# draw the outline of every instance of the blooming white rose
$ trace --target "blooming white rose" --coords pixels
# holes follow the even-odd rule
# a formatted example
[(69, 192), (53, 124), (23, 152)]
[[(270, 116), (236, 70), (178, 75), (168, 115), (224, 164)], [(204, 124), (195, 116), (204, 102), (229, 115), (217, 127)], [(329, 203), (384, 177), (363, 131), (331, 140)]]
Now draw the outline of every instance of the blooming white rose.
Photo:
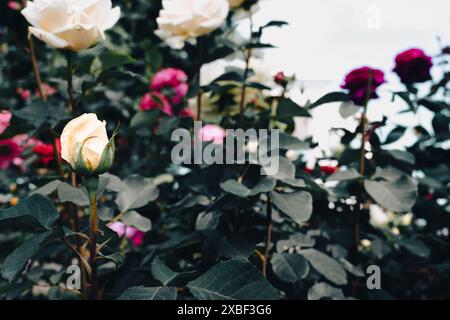
[(175, 49), (182, 49), (186, 40), (194, 40), (198, 37), (209, 33), (213, 31), (223, 24), (229, 12), (229, 5), (227, 0), (162, 0), (162, 8), (157, 19), (158, 28), (154, 33), (166, 42), (170, 46)]
[(22, 13), (30, 24), (29, 32), (52, 47), (68, 49), (74, 51), (78, 51), (88, 48), (97, 43), (100, 39), (104, 40), (105, 36), (104, 32), (115, 25), (119, 19), (121, 11), (119, 7), (112, 8), (111, 0), (36, 0), (27, 2), (27, 6), (22, 11)]
[(106, 129), (106, 122), (98, 120), (96, 114), (84, 114), (70, 121), (63, 130), (61, 137), (61, 155), (63, 159), (69, 163), (75, 171), (82, 174), (89, 173), (88, 174), (105, 172), (112, 165), (114, 150), (114, 145), (110, 143)]

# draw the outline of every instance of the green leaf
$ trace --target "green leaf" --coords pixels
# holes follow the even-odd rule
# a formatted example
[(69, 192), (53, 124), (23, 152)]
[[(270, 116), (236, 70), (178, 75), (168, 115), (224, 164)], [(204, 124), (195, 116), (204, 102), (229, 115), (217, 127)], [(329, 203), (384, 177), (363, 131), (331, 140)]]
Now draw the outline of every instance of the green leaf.
[(125, 189), (127, 187), (126, 186), (120, 178), (112, 174), (108, 173), (104, 173), (99, 176), (99, 186), (97, 190), (97, 194), (101, 194), (105, 190), (113, 192), (119, 192)]
[(187, 286), (195, 298), (202, 300), (274, 300), (280, 297), (278, 291), (264, 278), (260, 272), (254, 265), (247, 261), (235, 260), (230, 260), (225, 262), (220, 262), (207, 271), (206, 273), (195, 280), (188, 283)]
[(270, 27), (281, 27), (289, 24), (287, 23), (289, 22), (278, 20), (274, 20), (267, 23), (267, 24), (261, 27), (261, 29), (264, 29)]
[(57, 189), (58, 196), (60, 201), (64, 203), (65, 202), (70, 202), (75, 204), (79, 206), (88, 206), (89, 204), (89, 198), (87, 193), (85, 189), (82, 189), (74, 187), (66, 183), (60, 183)]
[(320, 282), (322, 283), (317, 283), (312, 286), (308, 291), (308, 300), (319, 300), (325, 298), (330, 298), (333, 300), (340, 300), (345, 299), (345, 297), (342, 290), (331, 286), (324, 282)]
[(251, 44), (247, 44), (245, 47), (248, 49), (252, 48), (253, 49), (258, 49), (273, 48), (277, 48), (274, 45), (265, 43), (249, 43)]
[(151, 271), (152, 275), (155, 279), (159, 281), (165, 286), (185, 286), (186, 282), (195, 277), (196, 273), (194, 272), (187, 272), (181, 273), (175, 272), (170, 269), (157, 257), (155, 257), (151, 265)]
[(384, 181), (364, 180), (364, 186), (366, 191), (378, 204), (387, 209), (396, 212), (405, 212), (410, 211), (415, 202), (417, 194), (417, 187), (409, 177), (403, 175), (393, 181)]
[(138, 175), (132, 175), (123, 181), (127, 188), (118, 193), (116, 200), (116, 204), (121, 212), (125, 212), (132, 209), (136, 209), (142, 207), (146, 205), (150, 202), (155, 200), (159, 195), (159, 191), (156, 185), (154, 184), (153, 179), (145, 178)]
[(145, 127), (149, 127), (159, 119), (162, 115), (162, 114), (161, 110), (157, 109), (153, 109), (148, 111), (140, 112), (136, 113), (131, 120), (130, 124), (130, 128), (137, 129), (135, 128)]
[(110, 51), (106, 51), (102, 53), (101, 53), (99, 57), (102, 64), (102, 69), (105, 70), (113, 68), (117, 68), (122, 66), (126, 64), (133, 63), (134, 59), (130, 56), (129, 55), (117, 52)]
[(343, 285), (347, 284), (347, 276), (345, 270), (341, 264), (334, 259), (323, 253), (314, 249), (306, 249), (300, 251), (300, 254), (304, 256), (311, 264), (315, 269), (327, 279), (337, 285)]
[(395, 159), (401, 161), (414, 165), (415, 163), (415, 158), (414, 154), (411, 153), (406, 151), (398, 150), (385, 150), (386, 153)]
[(30, 193), (30, 195), (37, 194), (39, 194), (43, 196), (47, 196), (51, 194), (56, 191), (58, 187), (62, 182), (63, 181), (58, 180), (54, 180), (50, 182), (35, 190)]
[(353, 168), (349, 168), (346, 170), (340, 170), (336, 173), (330, 176), (327, 180), (330, 181), (339, 181), (352, 180), (357, 179), (361, 177), (359, 173)]
[(269, 177), (263, 177), (257, 184), (253, 189), (250, 189), (235, 180), (231, 179), (224, 182), (220, 184), (221, 189), (228, 193), (241, 197), (254, 196), (258, 194), (267, 192), (271, 191), (275, 188), (276, 184), (275, 180)]
[(220, 221), (221, 214), (220, 213), (212, 212), (202, 212), (198, 214), (195, 225), (195, 229), (199, 231), (206, 230), (212, 230), (216, 229)]
[(351, 101), (350, 97), (346, 94), (342, 92), (332, 92), (325, 95), (319, 99), (315, 102), (309, 105), (308, 109), (312, 109), (324, 104), (336, 102), (347, 102)]
[(53, 231), (47, 231), (47, 232), (36, 234), (28, 239), (18, 247), (10, 254), (6, 258), (2, 265), (1, 270), (1, 276), (11, 282), (15, 280), (21, 274), (25, 267), (29, 259), (35, 255), (43, 245), (48, 238), (52, 235)]
[(400, 126), (398, 126), (395, 128), (388, 134), (386, 139), (383, 144), (385, 145), (390, 144), (400, 139), (404, 134), (406, 130), (406, 127)]
[(310, 219), (313, 210), (312, 203), (312, 197), (310, 193), (304, 191), (300, 191), (292, 193), (279, 193), (274, 191), (270, 193), (270, 197), (277, 208), (290, 217), (296, 222), (301, 225), (302, 224)]
[(450, 129), (449, 125), (450, 121), (450, 117), (444, 114), (440, 113), (441, 114), (436, 114), (432, 120), (432, 126), (434, 131), (437, 136), (443, 136), (447, 138), (449, 137), (450, 133)]
[(38, 194), (34, 194), (29, 197), (22, 200), (15, 206), (6, 209), (0, 210), (0, 225), (7, 225), (8, 227), (17, 226), (25, 226), (36, 230), (45, 231), (50, 229), (53, 224), (59, 217), (57, 210), (50, 199)]
[(176, 300), (177, 296), (176, 288), (162, 287), (150, 287), (136, 286), (127, 289), (124, 293), (117, 298), (117, 300)]
[(398, 244), (406, 249), (415, 255), (416, 255), (422, 258), (427, 258), (430, 256), (431, 252), (430, 248), (422, 241), (418, 239), (402, 239), (398, 241)]
[(310, 113), (304, 108), (303, 108), (296, 103), (292, 100), (287, 98), (284, 98), (279, 102), (276, 113), (276, 118), (277, 120), (282, 122), (291, 121), (293, 117), (311, 117)]
[(151, 230), (151, 220), (139, 214), (138, 212), (134, 211), (126, 211), (121, 218), (121, 220), (125, 225), (133, 227), (143, 232), (147, 232)]
[(250, 192), (250, 190), (241, 183), (237, 182), (236, 180), (230, 179), (220, 184), (221, 189), (226, 192), (241, 197), (247, 197)]
[(444, 102), (442, 101), (436, 101), (429, 98), (422, 98), (417, 101), (418, 105), (421, 105), (425, 107), (431, 111), (435, 113), (437, 113), (443, 110), (448, 109), (449, 106)]
[(275, 253), (272, 257), (271, 261), (272, 269), (279, 279), (285, 282), (290, 283), (296, 283), (300, 281), (308, 275), (310, 269), (307, 261), (302, 255), (298, 254), (279, 253)]
[(263, 165), (262, 169), (267, 175), (274, 179), (283, 180), (281, 181), (288, 180), (294, 180), (295, 178), (295, 173), (296, 169), (295, 165), (291, 161), (286, 158), (280, 156), (279, 158), (278, 156), (279, 164), (278, 171), (274, 174), (273, 175), (269, 175), (268, 169), (266, 169)]
[(304, 150), (309, 148), (310, 144), (307, 142), (301, 140), (291, 135), (284, 133), (280, 133), (279, 136), (279, 147), (280, 149), (289, 150), (289, 149), (296, 150)]

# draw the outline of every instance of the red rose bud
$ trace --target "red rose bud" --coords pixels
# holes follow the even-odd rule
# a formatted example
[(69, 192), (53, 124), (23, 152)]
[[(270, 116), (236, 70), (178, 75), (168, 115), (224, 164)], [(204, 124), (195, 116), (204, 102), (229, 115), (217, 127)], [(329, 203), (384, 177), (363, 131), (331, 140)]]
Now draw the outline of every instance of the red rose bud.
[(427, 55), (420, 49), (414, 48), (403, 52), (397, 55), (395, 59), (396, 67), (392, 70), (399, 76), (401, 80), (404, 84), (408, 84), (419, 83), (431, 80), (430, 70), (433, 65), (431, 57)]
[[(345, 76), (344, 82), (341, 86), (342, 89), (346, 89), (353, 102), (357, 105), (362, 106), (366, 103), (368, 99), (377, 99), (378, 97), (376, 90), (379, 86), (386, 82), (384, 77), (384, 73), (380, 70), (372, 68), (366, 66), (353, 70)], [(369, 83), (369, 79), (371, 84), (370, 95), (368, 91)]]
[(285, 72), (279, 72), (275, 75), (274, 80), (274, 81), (277, 85), (278, 84), (283, 87), (286, 87), (288, 83), (288, 81), (284, 73)]

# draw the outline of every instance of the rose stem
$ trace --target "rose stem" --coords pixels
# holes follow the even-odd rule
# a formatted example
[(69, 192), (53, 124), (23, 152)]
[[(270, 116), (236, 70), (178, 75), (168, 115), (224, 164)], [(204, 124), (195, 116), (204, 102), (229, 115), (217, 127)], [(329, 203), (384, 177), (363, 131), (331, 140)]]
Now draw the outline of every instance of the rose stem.
[(69, 108), (72, 114), (72, 117), (75, 118), (76, 114), (76, 107), (74, 95), (73, 84), (73, 70), (72, 55), (71, 51), (67, 51), (67, 86), (69, 101)]
[(203, 94), (201, 86), (201, 71), (203, 55), (201, 43), (201, 39), (198, 39), (197, 48), (198, 55), (197, 58), (197, 83), (198, 87), (197, 102), (197, 118), (196, 116), (197, 121), (201, 121), (202, 103), (202, 96)]
[(267, 234), (266, 240), (264, 257), (263, 261), (262, 272), (264, 277), (267, 277), (267, 262), (269, 255), (270, 247), (271, 243), (272, 225), (272, 203), (270, 198), (268, 194), (267, 195), (268, 199), (266, 204)]
[(90, 205), (90, 241), (89, 239), (90, 247), (90, 256), (91, 276), (91, 280), (92, 298), (95, 300), (99, 300), (100, 296), (99, 294), (99, 290), (97, 278), (97, 268), (96, 266), (97, 250), (96, 246), (97, 242), (98, 222), (97, 209), (96, 196), (96, 192), (94, 188), (89, 191)]
[[(373, 80), (372, 70), (369, 69), (369, 73), (367, 89), (366, 97), (361, 116), (360, 122), (361, 144), (360, 151), (359, 172), (361, 177), (364, 177), (365, 171), (365, 157), (366, 153), (365, 149), (366, 135), (367, 111), (369, 102), (372, 94), (372, 84)], [(359, 254), (360, 232), (359, 212), (362, 211), (363, 200), (361, 195), (360, 204), (360, 209), (355, 211), (354, 232), (355, 252), (356, 260)]]
[[(239, 123), (242, 124), (243, 118), (244, 110), (246, 95), (246, 83), (250, 67), (250, 61), (252, 54), (252, 50), (253, 49), (249, 48), (248, 49), (244, 51), (245, 57), (246, 58), (245, 63), (245, 67), (243, 81), (241, 89), (241, 94), (239, 108)], [(250, 31), (250, 42), (252, 41), (253, 37), (253, 22), (252, 15), (251, 11), (249, 11)]]

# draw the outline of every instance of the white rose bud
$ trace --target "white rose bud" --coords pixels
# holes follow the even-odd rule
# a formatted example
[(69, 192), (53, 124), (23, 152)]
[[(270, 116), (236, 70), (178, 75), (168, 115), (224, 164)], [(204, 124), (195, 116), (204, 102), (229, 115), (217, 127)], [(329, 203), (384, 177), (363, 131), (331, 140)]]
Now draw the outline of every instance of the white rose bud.
[(69, 163), (74, 171), (83, 175), (97, 175), (106, 172), (111, 166), (113, 162), (115, 149), (114, 142), (114, 136), (109, 140), (106, 129), (106, 122), (99, 121), (96, 114), (90, 114), (84, 114), (70, 121), (63, 130), (61, 137), (61, 155), (63, 159)]
[(111, 28), (116, 24), (120, 17), (121, 12), (119, 7), (112, 8), (111, 0), (35, 0), (33, 1), (28, 1), (26, 6), (22, 13), (31, 25), (29, 32), (52, 47), (77, 51), (89, 48), (99, 41), (105, 39), (105, 31)]
[(227, 17), (229, 10), (229, 5), (227, 0), (162, 0), (162, 8), (157, 19), (159, 29), (155, 31), (155, 34), (162, 39), (171, 47), (175, 49), (182, 49), (186, 40), (191, 40), (195, 41), (196, 38), (209, 33), (221, 26)]
[(376, 205), (371, 205), (369, 209), (370, 220), (370, 224), (376, 228), (385, 228), (389, 225), (390, 219), (388, 215), (380, 206)]

